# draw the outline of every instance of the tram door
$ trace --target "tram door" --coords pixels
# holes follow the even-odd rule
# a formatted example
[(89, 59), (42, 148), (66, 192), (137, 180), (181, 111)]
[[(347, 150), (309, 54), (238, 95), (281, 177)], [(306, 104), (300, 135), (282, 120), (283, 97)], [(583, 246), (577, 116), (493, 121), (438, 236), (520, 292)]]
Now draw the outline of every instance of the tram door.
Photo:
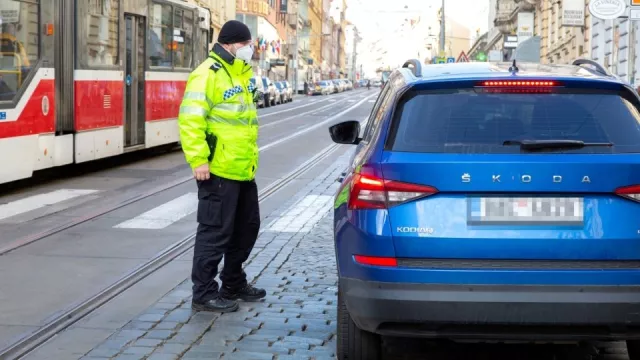
[(125, 22), (126, 32), (125, 47), (126, 51), (125, 60), (125, 97), (126, 101), (125, 108), (125, 147), (140, 145), (144, 144), (145, 140), (145, 76), (144, 72), (145, 64), (145, 51), (146, 47), (145, 38), (145, 18), (141, 16), (129, 14), (125, 14)]

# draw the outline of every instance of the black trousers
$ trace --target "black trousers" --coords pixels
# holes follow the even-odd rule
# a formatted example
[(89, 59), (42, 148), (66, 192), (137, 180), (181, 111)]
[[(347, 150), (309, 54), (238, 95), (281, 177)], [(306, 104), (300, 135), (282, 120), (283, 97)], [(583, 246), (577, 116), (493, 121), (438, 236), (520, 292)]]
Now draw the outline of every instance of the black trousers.
[(205, 181), (198, 181), (198, 204), (197, 215), (198, 227), (195, 240), (194, 255), (192, 268), (193, 302), (201, 303), (216, 298), (220, 290), (216, 279), (219, 265), (224, 255), (224, 266), (220, 276), (223, 290), (232, 293), (241, 289), (247, 284), (246, 275), (242, 268), (243, 263), (247, 260), (256, 242), (260, 226), (260, 219), (257, 187), (255, 181), (241, 182), (217, 177), (212, 174), (210, 179)]

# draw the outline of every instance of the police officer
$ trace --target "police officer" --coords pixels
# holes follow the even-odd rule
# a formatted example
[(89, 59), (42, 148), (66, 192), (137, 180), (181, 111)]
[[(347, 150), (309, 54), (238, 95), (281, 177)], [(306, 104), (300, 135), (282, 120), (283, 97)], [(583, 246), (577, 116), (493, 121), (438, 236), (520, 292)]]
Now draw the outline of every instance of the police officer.
[[(253, 48), (250, 30), (244, 23), (233, 20), (224, 24), (208, 58), (191, 73), (187, 83), (179, 114), (180, 137), (186, 160), (192, 168), (198, 187), (197, 229), (192, 270), (193, 293), (192, 308), (199, 311), (233, 312), (238, 309), (237, 300), (255, 301), (264, 297), (267, 292), (248, 284), (242, 265), (248, 258), (257, 238), (260, 222), (257, 188), (255, 178), (258, 162), (258, 123), (255, 103), (259, 95), (250, 81), (253, 74), (250, 62), (253, 54)], [(220, 274), (221, 287), (215, 279), (223, 255), (224, 266)]]

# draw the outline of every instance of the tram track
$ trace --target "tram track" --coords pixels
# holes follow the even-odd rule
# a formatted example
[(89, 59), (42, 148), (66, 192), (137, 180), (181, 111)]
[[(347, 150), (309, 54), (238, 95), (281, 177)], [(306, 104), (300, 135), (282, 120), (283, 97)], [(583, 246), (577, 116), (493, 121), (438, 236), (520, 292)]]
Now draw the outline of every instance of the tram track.
[[(24, 236), (14, 240), (3, 246), (0, 246), (0, 257), (28, 245), (83, 224), (127, 206), (148, 198), (193, 180), (193, 176), (190, 174), (142, 192), (134, 196), (114, 204), (109, 204), (91, 211), (85, 215), (73, 218), (67, 221), (35, 233)], [(332, 115), (318, 123), (305, 127), (282, 138), (271, 142), (260, 147), (258, 151), (265, 151), (286, 141), (300, 136), (305, 134), (336, 119), (361, 105), (373, 95), (368, 95), (350, 106)], [(287, 117), (276, 121), (279, 123), (298, 118), (307, 114), (323, 110), (345, 102), (350, 97), (345, 97), (329, 104), (303, 113)]]
[[(70, 306), (61, 313), (57, 312), (56, 316), (33, 332), (27, 334), (17, 341), (0, 351), (0, 359), (19, 359), (27, 355), (56, 335), (76, 323), (114, 298), (191, 249), (194, 245), (195, 239), (195, 231), (187, 236), (169, 246), (129, 272), (110, 285), (91, 296)], [(260, 204), (324, 160), (341, 146), (337, 144), (331, 144), (289, 173), (270, 184), (260, 191), (258, 196)]]

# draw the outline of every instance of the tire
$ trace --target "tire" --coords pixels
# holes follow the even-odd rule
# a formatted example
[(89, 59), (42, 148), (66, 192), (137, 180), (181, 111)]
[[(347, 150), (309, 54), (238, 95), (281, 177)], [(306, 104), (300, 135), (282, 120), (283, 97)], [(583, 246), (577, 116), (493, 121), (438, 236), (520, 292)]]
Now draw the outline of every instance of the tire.
[(627, 340), (626, 342), (629, 360), (640, 360), (640, 340)]
[(342, 297), (342, 292), (339, 285), (338, 293), (337, 312), (337, 356), (338, 360), (380, 360), (382, 355), (381, 339), (379, 335), (359, 329), (353, 321), (350, 316), (345, 303)]
[(269, 95), (265, 95), (264, 98), (264, 106), (265, 108), (270, 107), (270, 103), (271, 104), (269, 99)]

